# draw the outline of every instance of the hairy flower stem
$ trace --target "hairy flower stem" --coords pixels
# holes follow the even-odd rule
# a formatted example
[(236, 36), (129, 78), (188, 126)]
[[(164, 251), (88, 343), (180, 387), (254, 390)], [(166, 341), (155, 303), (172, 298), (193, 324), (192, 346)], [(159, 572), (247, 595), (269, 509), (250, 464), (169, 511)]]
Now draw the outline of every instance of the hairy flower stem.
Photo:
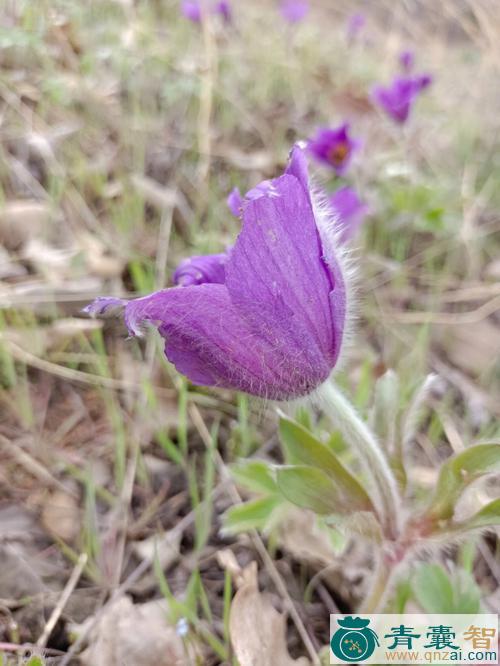
[(367, 596), (359, 608), (359, 612), (368, 614), (371, 613), (380, 612), (383, 601), (386, 597), (389, 586), (390, 580), (395, 569), (387, 562), (382, 553), (382, 555), (375, 571), (375, 574), (372, 586)]
[(400, 499), (395, 478), (375, 436), (359, 416), (354, 408), (337, 387), (331, 382), (327, 382), (322, 386), (320, 395), (329, 416), (348, 444), (353, 447), (365, 465), (368, 472), (371, 476), (376, 494), (376, 505), (379, 511), (379, 518), (386, 536), (391, 539), (396, 539), (400, 529), (399, 513)]
[(360, 607), (358, 612), (365, 613), (379, 613), (383, 612), (386, 601), (391, 590), (396, 573), (400, 571), (400, 565), (405, 561), (405, 557), (400, 561), (396, 561), (387, 554), (383, 549), (377, 564), (372, 585), (366, 597)]

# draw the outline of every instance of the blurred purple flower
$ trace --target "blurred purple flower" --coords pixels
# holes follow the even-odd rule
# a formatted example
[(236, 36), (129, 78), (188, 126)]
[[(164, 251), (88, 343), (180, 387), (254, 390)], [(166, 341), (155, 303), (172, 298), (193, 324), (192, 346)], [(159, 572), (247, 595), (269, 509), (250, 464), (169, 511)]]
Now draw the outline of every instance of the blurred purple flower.
[(349, 40), (353, 40), (358, 37), (359, 34), (366, 25), (366, 19), (363, 13), (356, 13), (351, 15), (348, 19), (346, 28), (347, 34)]
[(239, 217), (240, 215), (243, 204), (243, 198), (241, 195), (239, 188), (235, 187), (230, 193), (227, 198), (227, 204), (231, 212), (235, 217)]
[(201, 6), (199, 0), (182, 0), (181, 5), (181, 11), (184, 16), (188, 19), (194, 22), (199, 23), (201, 22), (202, 16)]
[(330, 203), (339, 218), (340, 238), (342, 242), (347, 242), (352, 239), (358, 230), (369, 210), (368, 205), (361, 200), (353, 188), (346, 186), (336, 191), (330, 198)]
[(225, 279), (225, 265), (227, 261), (228, 255), (224, 253), (218, 254), (199, 256), (193, 256), (183, 260), (176, 269), (173, 275), (173, 281), (175, 285), (184, 286), (196, 285), (206, 283), (219, 283), (223, 284)]
[(382, 86), (375, 86), (372, 93), (373, 100), (392, 118), (400, 124), (405, 123), (409, 116), (413, 105), (419, 93), (430, 85), (432, 78), (430, 75), (421, 75), (414, 77), (396, 77), (390, 85), (386, 87)]
[(342, 343), (346, 316), (346, 291), (341, 262), (341, 250), (330, 231), (332, 221), (324, 207), (318, 204), (309, 183), (305, 152), (297, 146), (293, 151), (289, 165), (284, 175), (275, 179), (254, 198), (244, 202), (242, 230), (227, 258), (224, 283), (207, 283), (163, 290), (128, 302), (111, 298), (99, 298), (85, 309), (89, 314), (100, 314), (122, 307), (125, 321), (131, 335), (137, 335), (146, 323), (155, 325), (165, 341), (165, 353), (169, 360), (194, 383), (240, 390), (269, 399), (288, 400), (309, 394), (326, 381), (337, 361)]
[(226, 23), (231, 23), (232, 19), (232, 9), (230, 4), (228, 0), (221, 0), (215, 4), (214, 13), (218, 13), (223, 18)]
[(314, 138), (309, 141), (308, 146), (309, 153), (318, 161), (334, 169), (337, 175), (342, 175), (348, 167), (354, 153), (360, 146), (360, 142), (349, 137), (349, 123), (344, 123), (339, 127), (334, 129), (326, 128), (320, 128)]
[(413, 69), (415, 61), (415, 55), (413, 51), (408, 49), (401, 52), (399, 56), (399, 63), (402, 69), (407, 73), (408, 73)]
[(305, 0), (283, 0), (280, 4), (280, 11), (286, 22), (293, 24), (302, 21), (308, 13), (310, 8), (309, 3)]
[[(200, 23), (202, 19), (202, 7), (201, 0), (182, 0), (181, 5), (181, 12), (186, 18), (196, 23)], [(220, 0), (220, 1), (210, 5), (207, 0), (207, 8), (212, 13), (221, 15), (224, 20), (229, 23), (232, 19), (232, 12), (229, 0)]]

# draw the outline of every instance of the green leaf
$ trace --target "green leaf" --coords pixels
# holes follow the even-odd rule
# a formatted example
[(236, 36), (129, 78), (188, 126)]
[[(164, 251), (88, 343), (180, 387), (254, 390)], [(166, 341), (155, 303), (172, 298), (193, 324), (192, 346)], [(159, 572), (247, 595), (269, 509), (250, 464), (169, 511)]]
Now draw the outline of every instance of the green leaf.
[(275, 494), (277, 489), (272, 470), (269, 465), (262, 461), (242, 461), (231, 466), (231, 472), (237, 484), (253, 492), (269, 494), (270, 493)]
[(374, 509), (367, 492), (357, 480), (343, 465), (329, 448), (299, 424), (286, 418), (280, 418), (280, 435), (290, 463), (306, 466), (317, 469), (322, 472), (324, 476), (333, 481), (333, 485), (336, 489), (336, 503), (349, 507), (351, 511), (369, 511)]
[(45, 662), (44, 661), (41, 657), (36, 656), (32, 656), (26, 663), (26, 666), (44, 666)]
[(486, 505), (477, 513), (465, 521), (456, 524), (456, 529), (459, 531), (466, 531), (472, 529), (482, 528), (500, 525), (500, 498), (495, 500), (494, 500)]
[(436, 489), (427, 514), (434, 519), (448, 519), (452, 517), (457, 500), (468, 485), (483, 475), (500, 469), (500, 444), (493, 443), (491, 444), (481, 444), (469, 447), (463, 451), (453, 456), (442, 465)]
[(462, 569), (457, 569), (450, 575), (438, 564), (421, 564), (412, 581), (413, 593), (418, 602), (427, 613), (450, 614), (456, 613), (473, 614), (480, 612), (480, 604), (481, 592), (472, 575)]
[(474, 578), (470, 573), (462, 569), (459, 569), (454, 572), (453, 578), (454, 586), (454, 601), (455, 605), (454, 612), (466, 614), (475, 614), (480, 612), (481, 608), (481, 591)]
[(264, 529), (270, 518), (274, 510), (282, 501), (279, 496), (269, 496), (247, 502), (233, 507), (227, 511), (224, 517), (224, 523), (223, 532), (230, 534), (234, 534), (247, 531), (253, 529)]
[(404, 614), (406, 605), (412, 596), (412, 588), (410, 580), (405, 579), (398, 582), (395, 589), (394, 594), (394, 598), (393, 602), (394, 608), (392, 609), (395, 613), (400, 614)]
[(303, 508), (310, 509), (316, 513), (327, 515), (338, 513), (350, 513), (352, 509), (339, 489), (325, 472), (313, 467), (302, 465), (277, 467), (277, 480), (278, 486), (283, 495), (291, 502)]
[(418, 602), (427, 613), (452, 613), (454, 595), (451, 581), (447, 574), (442, 567), (436, 564), (422, 564), (418, 569), (413, 580), (413, 593)]

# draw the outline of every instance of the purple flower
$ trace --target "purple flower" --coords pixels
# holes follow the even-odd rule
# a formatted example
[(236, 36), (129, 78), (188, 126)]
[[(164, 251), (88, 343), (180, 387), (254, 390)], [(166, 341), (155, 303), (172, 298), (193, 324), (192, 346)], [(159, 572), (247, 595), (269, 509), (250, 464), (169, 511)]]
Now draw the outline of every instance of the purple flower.
[(188, 19), (194, 22), (199, 23), (201, 22), (202, 16), (201, 6), (199, 0), (182, 0), (181, 5), (181, 11), (184, 16)]
[(336, 191), (330, 198), (330, 203), (339, 217), (340, 235), (341, 242), (348, 242), (353, 238), (368, 212), (369, 208), (358, 196), (354, 189), (348, 186), (345, 186)]
[(411, 50), (408, 49), (401, 52), (399, 56), (399, 63), (402, 69), (407, 73), (413, 69), (415, 60), (415, 53)]
[(337, 361), (342, 343), (346, 316), (346, 291), (339, 248), (330, 230), (332, 221), (310, 187), (305, 152), (297, 146), (293, 151), (289, 165), (284, 175), (276, 179), (255, 198), (245, 201), (242, 214), (242, 229), (225, 263), (224, 283), (207, 283), (163, 290), (128, 302), (102, 297), (86, 308), (87, 313), (101, 314), (119, 306), (123, 307), (125, 323), (132, 335), (138, 335), (145, 324), (155, 325), (165, 341), (165, 353), (169, 360), (194, 383), (239, 390), (268, 399), (288, 400), (309, 394), (327, 380)]
[(287, 22), (292, 24), (300, 22), (305, 18), (309, 11), (309, 3), (305, 0), (283, 0), (280, 4), (280, 11), (283, 17)]
[[(200, 23), (202, 19), (202, 5), (200, 0), (182, 0), (181, 5), (181, 12), (186, 18), (196, 23)], [(219, 14), (228, 23), (230, 23), (232, 19), (232, 12), (229, 0), (221, 0), (209, 6), (207, 1), (207, 6), (210, 12), (214, 14)]]
[(396, 77), (390, 86), (386, 87), (382, 86), (377, 86), (373, 89), (372, 96), (375, 102), (382, 107), (385, 112), (397, 122), (401, 124), (407, 121), (413, 105), (419, 93), (430, 85), (432, 79), (430, 75), (421, 75), (414, 77)]
[(309, 141), (308, 147), (310, 154), (314, 156), (317, 160), (335, 170), (338, 175), (342, 175), (346, 170), (354, 153), (360, 147), (360, 142), (352, 139), (349, 135), (349, 123), (345, 123), (336, 129), (323, 128), (319, 129), (315, 137)]
[(239, 217), (240, 215), (243, 204), (243, 198), (241, 195), (239, 188), (235, 187), (230, 193), (227, 198), (227, 204), (231, 212), (235, 217)]
[(232, 9), (228, 0), (221, 0), (217, 2), (214, 8), (214, 13), (219, 14), (223, 18), (226, 23), (231, 23), (232, 19)]
[(226, 253), (201, 256), (192, 256), (182, 261), (174, 272), (173, 277), (174, 284), (184, 287), (206, 283), (218, 283), (223, 284), (225, 280), (225, 266), (228, 256)]
[(354, 40), (365, 26), (366, 22), (365, 16), (361, 13), (356, 13), (351, 15), (348, 19), (347, 24), (347, 35), (349, 40)]

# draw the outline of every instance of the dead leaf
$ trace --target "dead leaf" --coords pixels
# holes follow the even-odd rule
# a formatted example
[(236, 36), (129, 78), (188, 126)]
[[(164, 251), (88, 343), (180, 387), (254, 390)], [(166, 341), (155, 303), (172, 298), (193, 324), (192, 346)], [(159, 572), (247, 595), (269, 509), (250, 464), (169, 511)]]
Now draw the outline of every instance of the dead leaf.
[(487, 279), (495, 281), (500, 281), (500, 259), (494, 259), (485, 267), (484, 274)]
[(216, 556), (219, 565), (225, 570), (229, 572), (235, 583), (238, 589), (254, 581), (254, 569), (256, 565), (254, 562), (249, 566), (243, 569), (240, 566), (233, 551), (229, 549), (230, 548), (217, 551)]
[(41, 516), (43, 526), (52, 535), (66, 542), (72, 542), (80, 532), (80, 512), (78, 504), (75, 497), (61, 490), (56, 490), (49, 494), (44, 503)]
[(174, 208), (177, 204), (177, 195), (175, 190), (163, 186), (151, 178), (138, 174), (134, 174), (131, 178), (131, 184), (143, 199), (151, 205), (161, 210)]
[(231, 641), (235, 654), (241, 666), (308, 666), (310, 662), (307, 658), (292, 659), (287, 650), (285, 633), (286, 627), (286, 618), (273, 607), (269, 599), (259, 592), (257, 582), (257, 566), (252, 562), (249, 579), (236, 593), (231, 606), (229, 626)]
[(435, 326), (435, 333), (442, 342), (446, 354), (452, 363), (457, 367), (475, 377), (491, 369), (497, 361), (500, 355), (500, 328), (489, 320), (485, 320), (471, 324), (461, 326), (445, 327)]
[(90, 645), (80, 658), (83, 666), (188, 666), (191, 662), (186, 653), (182, 639), (177, 633), (175, 627), (168, 624), (167, 619), (168, 606), (163, 600), (134, 605), (129, 597), (123, 597), (110, 606), (90, 635)]
[[(298, 509), (291, 509), (281, 521), (278, 526), (277, 536), (280, 546), (298, 560), (320, 566), (329, 566), (338, 559), (341, 548), (335, 548), (326, 529), (322, 530), (313, 515), (309, 511)], [(343, 539), (339, 533), (339, 542)]]
[(22, 257), (33, 265), (39, 273), (45, 276), (45, 278), (54, 284), (60, 284), (62, 276), (69, 275), (71, 262), (76, 253), (75, 247), (59, 248), (45, 242), (33, 234), (26, 242), (25, 246), (22, 253)]
[(93, 319), (73, 318), (68, 317), (54, 321), (48, 329), (50, 334), (50, 343), (49, 348), (52, 349), (62, 342), (66, 342), (68, 338), (79, 337), (83, 334), (90, 334), (95, 331), (101, 329), (103, 325), (101, 321)]
[(101, 241), (97, 237), (87, 233), (81, 233), (77, 239), (83, 251), (87, 268), (90, 274), (106, 279), (120, 276), (125, 265), (125, 261), (116, 255), (112, 255)]
[(183, 534), (179, 532), (171, 536), (167, 534), (163, 535), (154, 535), (144, 540), (135, 542), (132, 547), (137, 556), (141, 559), (152, 561), (157, 558), (163, 570), (168, 569), (172, 563), (178, 559), (180, 552), (180, 545)]
[(4, 244), (8, 249), (13, 250), (17, 249), (23, 245), (32, 237), (39, 237), (42, 233), (44, 228), (52, 218), (52, 212), (50, 206), (44, 202), (33, 200), (15, 200), (5, 203), (0, 212), (0, 242)]
[(0, 246), (0, 280), (5, 279), (17, 278), (25, 276), (27, 274), (27, 270), (23, 265), (12, 259), (10, 255), (4, 247)]

